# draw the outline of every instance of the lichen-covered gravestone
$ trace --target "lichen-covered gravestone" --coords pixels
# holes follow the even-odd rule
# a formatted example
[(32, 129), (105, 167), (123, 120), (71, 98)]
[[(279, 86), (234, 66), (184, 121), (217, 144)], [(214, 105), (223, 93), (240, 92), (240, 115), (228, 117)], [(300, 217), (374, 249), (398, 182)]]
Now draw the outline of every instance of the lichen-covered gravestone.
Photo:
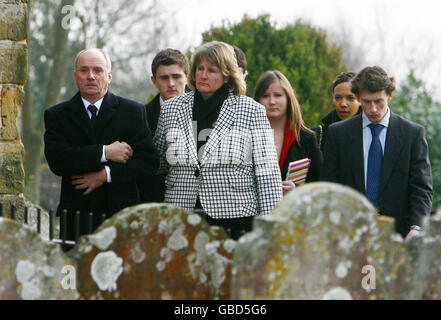
[(78, 294), (68, 283), (64, 288), (62, 284), (68, 272), (65, 272), (67, 266), (71, 266), (75, 268), (75, 263), (68, 257), (63, 254), (58, 245), (47, 242), (42, 239), (39, 234), (21, 224), (5, 218), (0, 218), (0, 300), (25, 299), (23, 300), (52, 299), (74, 299), (78, 298)]
[(78, 289), (82, 299), (228, 299), (230, 292), (232, 250), (233, 252), (235, 241), (228, 239), (224, 231), (217, 227), (211, 227), (196, 214), (171, 206), (160, 204), (144, 204), (125, 209), (103, 223), (93, 235), (81, 237), (77, 246), (68, 253), (77, 263)]
[[(349, 188), (329, 183), (311, 183), (296, 189), (285, 197), (271, 215), (255, 220), (254, 230), (240, 239), (234, 255), (233, 286), (232, 297), (238, 299), (422, 299), (425, 291), (428, 295), (424, 298), (435, 298), (439, 293), (434, 293), (440, 286), (439, 267), (441, 259), (439, 239), (419, 237), (405, 243), (394, 230), (393, 219), (378, 216), (371, 204), (363, 195)], [(439, 224), (434, 223), (434, 228), (439, 228)]]

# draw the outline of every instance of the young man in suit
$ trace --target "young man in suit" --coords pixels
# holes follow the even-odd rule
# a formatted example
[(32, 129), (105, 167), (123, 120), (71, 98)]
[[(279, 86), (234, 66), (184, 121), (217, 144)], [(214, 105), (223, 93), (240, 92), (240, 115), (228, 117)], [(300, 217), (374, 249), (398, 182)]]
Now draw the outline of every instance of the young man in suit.
[(239, 68), (243, 75), (245, 80), (246, 80), (247, 74), (248, 74), (247, 67), (247, 62), (245, 52), (244, 54), (243, 50), (236, 46), (233, 46), (234, 51), (235, 55)]
[[(151, 80), (159, 92), (146, 106), (147, 118), (149, 125), (153, 135), (155, 134), (161, 107), (165, 101), (180, 95), (184, 94), (187, 82), (187, 78), (189, 71), (189, 63), (187, 57), (177, 50), (169, 48), (161, 51), (154, 57), (151, 68), (152, 72)], [(158, 175), (149, 175), (139, 183), (139, 188), (142, 202), (163, 202), (165, 190), (165, 174)]]
[(352, 81), (352, 90), (361, 104), (363, 112), (347, 120), (333, 124), (329, 128), (324, 157), (324, 180), (340, 183), (351, 187), (366, 195), (380, 214), (394, 217), (396, 230), (406, 239), (412, 235), (417, 234), (421, 229), (421, 220), (423, 216), (430, 214), (433, 194), (431, 168), (424, 128), (393, 113), (388, 105), (392, 97), (395, 86), (394, 79), (389, 77), (381, 67), (365, 67)]
[(75, 212), (80, 211), (80, 235), (89, 233), (88, 220), (89, 211), (93, 213), (93, 230), (100, 224), (102, 213), (107, 217), (128, 206), (139, 203), (140, 199), (136, 182), (139, 177), (156, 172), (159, 158), (152, 142), (152, 136), (147, 124), (145, 109), (141, 104), (115, 95), (108, 90), (112, 77), (110, 58), (102, 49), (89, 49), (79, 52), (75, 60), (74, 80), (79, 90), (73, 98), (47, 109), (44, 114), (45, 128), (45, 155), (50, 168), (56, 175), (62, 176), (60, 201), (57, 210), (58, 216), (63, 210), (67, 210), (67, 226), (66, 239), (74, 240)]

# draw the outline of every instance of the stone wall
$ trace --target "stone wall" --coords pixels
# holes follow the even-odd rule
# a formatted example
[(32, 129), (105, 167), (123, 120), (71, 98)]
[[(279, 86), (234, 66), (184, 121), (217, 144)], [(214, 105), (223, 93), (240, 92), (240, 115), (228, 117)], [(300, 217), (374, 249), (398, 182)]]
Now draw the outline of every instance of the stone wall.
[[(0, 299), (248, 299), (441, 299), (441, 212), (424, 222), (425, 233), (406, 242), (394, 230), (393, 219), (378, 216), (370, 203), (364, 196), (349, 188), (329, 183), (312, 183), (298, 188), (286, 196), (270, 216), (255, 218), (253, 231), (240, 238), (237, 242), (227, 238), (223, 228), (210, 226), (195, 213), (164, 204), (145, 204), (124, 209), (103, 223), (94, 234), (81, 237), (76, 247), (65, 254), (57, 246), (44, 240), (30, 228), (7, 219), (0, 220)], [(62, 273), (67, 268), (72, 268), (70, 272)]]
[(25, 203), (22, 195), (24, 188), (24, 177), (23, 160), (24, 150), (17, 127), (17, 120), (18, 112), (24, 101), (24, 86), (27, 76), (27, 59), (28, 55), (26, 37), (27, 39), (27, 29), (28, 17), (27, 0), (0, 0), (0, 202), (4, 204), (4, 212), (10, 212), (9, 205), (14, 204), (17, 208), (17, 218), (22, 221)]

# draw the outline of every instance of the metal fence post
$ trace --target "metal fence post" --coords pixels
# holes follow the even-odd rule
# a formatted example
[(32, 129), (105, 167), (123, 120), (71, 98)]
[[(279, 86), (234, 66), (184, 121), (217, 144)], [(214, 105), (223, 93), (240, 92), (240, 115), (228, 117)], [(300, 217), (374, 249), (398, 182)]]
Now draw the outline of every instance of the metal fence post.
[(80, 211), (76, 211), (75, 214), (75, 242), (77, 242), (80, 235)]
[(15, 209), (16, 209), (14, 205), (11, 204), (10, 209), (10, 218), (13, 220), (15, 220)]
[(28, 208), (29, 207), (25, 206), (24, 215), (24, 223), (27, 224), (28, 224)]
[(51, 208), (49, 211), (49, 241), (52, 241), (53, 237), (53, 211)]
[(91, 234), (93, 230), (93, 214), (94, 213), (90, 212), (88, 214), (88, 233)]
[(67, 226), (67, 211), (65, 208), (62, 212), (62, 239), (61, 239), (63, 244), (65, 244), (66, 240)]
[(39, 208), (37, 208), (37, 231), (40, 235), (41, 231), (41, 209)]

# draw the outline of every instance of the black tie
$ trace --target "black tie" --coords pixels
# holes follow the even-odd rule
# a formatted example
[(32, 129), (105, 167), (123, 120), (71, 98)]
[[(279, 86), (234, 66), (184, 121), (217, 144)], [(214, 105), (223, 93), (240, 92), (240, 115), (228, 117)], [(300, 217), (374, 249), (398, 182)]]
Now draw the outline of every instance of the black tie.
[(93, 128), (95, 129), (95, 125), (97, 116), (97, 109), (98, 111), (97, 107), (91, 104), (91, 105), (88, 106), (88, 110), (90, 111), (92, 115), (90, 119), (92, 127)]

